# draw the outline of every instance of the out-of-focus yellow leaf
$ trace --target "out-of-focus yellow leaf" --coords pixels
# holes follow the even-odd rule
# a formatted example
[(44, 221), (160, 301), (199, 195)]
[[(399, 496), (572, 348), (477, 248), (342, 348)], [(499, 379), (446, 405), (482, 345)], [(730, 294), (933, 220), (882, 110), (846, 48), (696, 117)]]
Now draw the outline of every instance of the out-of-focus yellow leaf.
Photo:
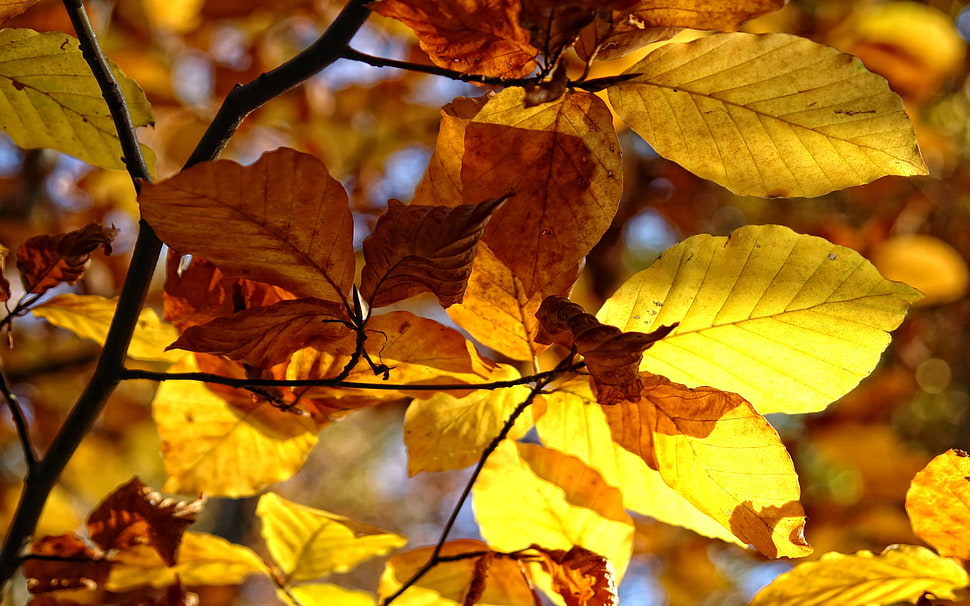
[(919, 290), (924, 294), (924, 298), (917, 302), (916, 306), (926, 306), (953, 301), (962, 297), (966, 293), (970, 279), (966, 261), (952, 246), (932, 236), (920, 235), (892, 237), (879, 244), (871, 253), (870, 259), (883, 275), (889, 279), (903, 282)]
[(925, 593), (932, 594), (935, 599), (950, 600), (955, 599), (954, 591), (967, 585), (969, 576), (957, 560), (942, 557), (923, 547), (900, 545), (888, 548), (879, 555), (864, 550), (851, 555), (828, 553), (819, 560), (800, 564), (791, 571), (783, 574), (754, 597), (750, 606), (827, 606), (836, 603), (840, 606), (878, 606), (904, 602), (914, 603)]
[(512, 551), (536, 544), (548, 549), (568, 549), (578, 545), (602, 555), (612, 563), (617, 572), (617, 579), (622, 578), (632, 552), (633, 527), (631, 519), (624, 511), (620, 492), (607, 484), (599, 474), (574, 457), (535, 445), (504, 441), (489, 458), (472, 491), (475, 515), (485, 540), (496, 549)]
[(160, 28), (178, 32), (186, 32), (191, 30), (199, 23), (199, 11), (205, 0), (142, 0), (145, 12), (152, 24)]
[[(114, 124), (97, 82), (82, 55), (77, 38), (57, 31), (39, 33), (26, 29), (7, 29), (0, 32), (0, 56), (4, 57), (0, 69), (0, 126), (18, 146), (25, 148), (50, 148), (76, 157), (90, 164), (104, 168), (124, 170), (123, 154)], [(112, 66), (135, 125), (143, 126), (153, 123), (151, 107), (138, 85)], [(150, 152), (143, 146), (148, 161), (153, 162)]]
[[(310, 416), (281, 411), (264, 400), (245, 411), (230, 405), (203, 384), (193, 381), (172, 381), (161, 383), (153, 402), (153, 413), (162, 442), (162, 454), (168, 476), (164, 491), (191, 494), (201, 492), (211, 496), (242, 496), (251, 495), (271, 484), (289, 478), (300, 468), (317, 439), (318, 427)], [(172, 366), (172, 372), (197, 372), (198, 367), (192, 355)]]
[(970, 560), (970, 484), (967, 480), (970, 475), (970, 455), (963, 451), (951, 449), (933, 459), (923, 470), (916, 474), (906, 495), (906, 508), (915, 534), (935, 548), (940, 555), (957, 557), (963, 560)]
[(796, 234), (783, 226), (745, 226), (728, 237), (695, 236), (667, 250), (652, 266), (634, 276), (609, 298), (596, 317), (626, 331), (644, 331), (679, 321), (679, 327), (644, 353), (641, 369), (690, 386), (708, 385), (740, 394), (764, 414), (775, 412), (799, 413), (819, 411), (852, 389), (873, 370), (890, 339), (888, 332), (900, 325), (910, 304), (919, 299), (919, 293), (907, 285), (885, 280), (876, 269), (856, 252), (815, 237)]
[(273, 493), (267, 493), (260, 498), (256, 513), (262, 523), (262, 534), (271, 555), (282, 572), (287, 583), (316, 580), (329, 574), (348, 571), (363, 561), (386, 553), (390, 550), (402, 546), (407, 541), (404, 537), (341, 516), (294, 503), (280, 497)]
[[(464, 468), (478, 460), (486, 446), (498, 435), (506, 420), (517, 406), (527, 398), (530, 390), (523, 385), (511, 388), (488, 391), (476, 391), (462, 398), (455, 397), (447, 393), (437, 393), (427, 400), (414, 400), (407, 409), (404, 424), (404, 442), (408, 452), (408, 473), (413, 476), (422, 471), (433, 472)], [(510, 435), (511, 439), (518, 439), (532, 427), (532, 415), (527, 410), (517, 421)], [(499, 365), (488, 381), (502, 381), (518, 379), (520, 375), (513, 367)]]
[(201, 532), (187, 532), (183, 536), (176, 558), (176, 565), (171, 567), (165, 565), (154, 551), (146, 547), (139, 547), (122, 551), (113, 560), (114, 564), (105, 587), (110, 591), (123, 592), (142, 586), (164, 587), (174, 584), (178, 579), (183, 585), (202, 586), (235, 585), (241, 583), (249, 575), (256, 574), (271, 575), (270, 570), (260, 557), (247, 547), (229, 542), (221, 537)]
[(669, 524), (683, 526), (705, 536), (743, 545), (729, 530), (701, 511), (664, 482), (659, 472), (648, 467), (643, 459), (617, 444), (614, 440), (602, 406), (598, 406), (587, 380), (574, 380), (543, 397), (547, 409), (535, 424), (543, 445), (577, 457), (585, 463), (600, 472), (606, 482), (621, 491), (625, 508)]
[(692, 42), (664, 44), (624, 73), (642, 75), (609, 88), (609, 98), (616, 112), (661, 154), (700, 176), (716, 182), (739, 194), (774, 197), (817, 196), (833, 190), (869, 182), (885, 175), (919, 175), (927, 172), (917, 146), (915, 135), (898, 96), (890, 90), (882, 77), (867, 71), (857, 59), (803, 38), (785, 34), (757, 35), (737, 32), (711, 35)]
[(353, 590), (330, 584), (303, 584), (285, 588), (287, 590), (277, 589), (276, 594), (281, 602), (289, 606), (375, 606), (375, 598), (372, 594), (359, 590)]
[[(109, 299), (95, 295), (78, 295), (67, 293), (52, 298), (31, 308), (33, 315), (44, 319), (54, 325), (72, 332), (83, 338), (89, 339), (103, 345), (116, 307), (116, 299)], [(141, 360), (173, 362), (184, 356), (183, 352), (165, 352), (166, 347), (179, 336), (176, 330), (171, 324), (163, 322), (152, 308), (143, 308), (140, 313), (134, 334), (127, 353), (130, 357)]]

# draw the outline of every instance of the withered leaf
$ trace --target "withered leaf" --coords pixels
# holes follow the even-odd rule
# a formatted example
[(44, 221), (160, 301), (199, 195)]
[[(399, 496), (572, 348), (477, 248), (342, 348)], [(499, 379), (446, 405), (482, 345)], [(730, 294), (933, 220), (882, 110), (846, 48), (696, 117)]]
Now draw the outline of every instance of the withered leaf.
[(6, 278), (3, 273), (3, 268), (5, 267), (6, 259), (9, 253), (9, 249), (1, 244), (0, 245), (0, 303), (9, 300), (11, 294), (9, 281)]
[(579, 546), (575, 546), (567, 551), (545, 549), (533, 544), (532, 549), (538, 551), (542, 557), (540, 563), (542, 567), (552, 578), (552, 587), (563, 599), (567, 606), (615, 606), (619, 604), (614, 568), (605, 557)]
[(637, 0), (611, 0), (607, 1), (587, 0), (524, 0), (522, 13), (520, 19), (524, 27), (530, 31), (532, 44), (543, 51), (548, 56), (555, 57), (574, 42), (582, 29), (594, 19), (599, 12), (626, 9), (636, 4)]
[(637, 402), (644, 386), (639, 376), (639, 366), (643, 352), (672, 331), (678, 325), (664, 326), (650, 333), (624, 332), (616, 327), (602, 324), (591, 314), (585, 312), (582, 307), (561, 296), (550, 296), (545, 299), (536, 314), (542, 329), (536, 339), (540, 344), (557, 342), (568, 347), (575, 345), (576, 351), (584, 356), (584, 360), (590, 373), (590, 381), (598, 401), (602, 404), (616, 404), (624, 401)]
[(119, 230), (92, 223), (80, 229), (52, 236), (42, 235), (29, 238), (16, 250), (17, 264), (25, 289), (28, 293), (41, 294), (60, 283), (75, 284), (84, 273), (91, 253), (100, 246), (106, 255), (111, 255), (111, 242)]
[(735, 31), (746, 21), (757, 16), (784, 8), (785, 0), (642, 0), (630, 10), (639, 27), (684, 27), (696, 29), (724, 31)]
[(477, 245), (491, 216), (509, 196), (505, 195), (476, 204), (451, 207), (439, 206), (405, 205), (397, 200), (390, 200), (387, 210), (363, 245), (365, 263), (361, 279), (361, 294), (372, 307), (386, 306), (422, 292), (430, 292), (436, 295), (442, 306), (446, 307), (461, 301), (477, 250)]
[(31, 558), (24, 561), (23, 572), (28, 582), (28, 590), (32, 593), (37, 594), (70, 589), (92, 589), (104, 583), (111, 569), (111, 563), (104, 558), (104, 553), (94, 550), (74, 533), (56, 536), (48, 536), (31, 543), (31, 553), (40, 556), (50, 556), (63, 559), (47, 559)]

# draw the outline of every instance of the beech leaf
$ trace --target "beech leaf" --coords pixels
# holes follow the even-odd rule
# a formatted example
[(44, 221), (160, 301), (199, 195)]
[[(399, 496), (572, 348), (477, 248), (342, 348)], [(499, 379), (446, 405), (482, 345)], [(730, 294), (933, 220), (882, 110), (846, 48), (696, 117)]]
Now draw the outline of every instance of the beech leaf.
[(245, 167), (226, 159), (199, 163), (160, 183), (143, 185), (139, 200), (143, 216), (163, 241), (182, 254), (191, 253), (214, 263), (225, 275), (266, 282), (299, 294), (334, 301), (346, 301), (354, 278), (355, 264), (352, 236), (352, 219), (345, 190), (315, 157), (285, 147), (265, 154), (254, 164)]
[(645, 353), (640, 368), (690, 386), (709, 385), (740, 394), (764, 414), (775, 412), (800, 413), (820, 411), (853, 388), (874, 369), (890, 339), (888, 332), (900, 325), (910, 305), (921, 296), (909, 286), (884, 279), (868, 261), (852, 250), (813, 236), (799, 235), (780, 225), (741, 227), (728, 237), (694, 236), (666, 250), (652, 266), (629, 279), (604, 304), (596, 318), (626, 331), (646, 331), (679, 322), (675, 330)]
[(72, 285), (80, 279), (86, 269), (90, 254), (100, 246), (106, 255), (112, 254), (111, 242), (117, 234), (119, 230), (92, 223), (80, 229), (52, 236), (42, 235), (31, 237), (18, 247), (16, 252), (17, 264), (26, 293), (41, 294), (63, 282)]
[(582, 547), (573, 547), (567, 551), (559, 550), (547, 550), (537, 546), (532, 547), (542, 555), (541, 566), (552, 576), (552, 587), (563, 599), (567, 606), (617, 606), (619, 602), (613, 566), (606, 558)]
[(477, 245), (492, 214), (507, 199), (507, 195), (476, 204), (453, 207), (406, 205), (390, 199), (387, 210), (363, 245), (365, 263), (361, 279), (361, 294), (372, 307), (383, 307), (423, 292), (433, 292), (444, 308), (461, 301), (476, 253)]
[(3, 274), (3, 269), (6, 265), (6, 259), (9, 254), (9, 249), (1, 244), (0, 245), (0, 303), (5, 302), (11, 297), (10, 284), (6, 277)]
[(918, 149), (913, 128), (898, 96), (890, 90), (884, 78), (866, 70), (858, 59), (800, 37), (784, 34), (759, 35), (735, 32), (710, 35), (688, 43), (665, 43), (623, 73), (641, 75), (609, 88), (610, 101), (619, 116), (661, 154), (700, 176), (716, 182), (738, 194), (774, 197), (817, 196), (836, 189), (867, 183), (885, 175), (922, 175), (928, 172)]
[(642, 28), (655, 27), (682, 27), (705, 30), (733, 31), (746, 21), (754, 17), (784, 8), (785, 0), (664, 0), (641, 0), (629, 11), (634, 15), (637, 26)]
[(47, 536), (32, 542), (30, 552), (35, 555), (63, 559), (26, 559), (23, 564), (23, 573), (27, 581), (28, 590), (34, 594), (71, 589), (91, 589), (103, 583), (108, 576), (112, 563), (105, 558), (105, 554), (91, 549), (86, 542), (75, 534), (67, 534), (56, 536)]
[(970, 560), (970, 483), (967, 479), (970, 475), (970, 455), (963, 451), (952, 449), (935, 458), (914, 477), (906, 496), (905, 506), (915, 534), (936, 549), (940, 555), (956, 557), (962, 560)]
[(342, 606), (375, 606), (375, 598), (371, 593), (359, 590), (348, 589), (334, 584), (318, 583), (307, 583), (276, 590), (276, 594), (282, 603), (291, 606), (327, 605), (332, 604)]

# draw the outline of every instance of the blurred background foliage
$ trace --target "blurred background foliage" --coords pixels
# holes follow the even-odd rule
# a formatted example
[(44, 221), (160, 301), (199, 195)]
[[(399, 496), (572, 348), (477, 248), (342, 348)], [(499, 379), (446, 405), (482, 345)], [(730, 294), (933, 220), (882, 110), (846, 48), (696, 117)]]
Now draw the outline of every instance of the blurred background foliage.
[[(910, 478), (933, 456), (951, 447), (970, 449), (970, 302), (966, 297), (970, 249), (970, 84), (964, 54), (970, 34), (970, 7), (953, 1), (905, 2), (793, 0), (783, 10), (745, 24), (748, 32), (791, 32), (859, 56), (870, 69), (884, 75), (907, 104), (931, 175), (924, 178), (889, 178), (815, 199), (762, 199), (737, 197), (661, 158), (630, 130), (620, 132), (625, 154), (625, 195), (614, 224), (590, 256), (574, 297), (592, 310), (628, 275), (650, 264), (663, 249), (697, 232), (723, 235), (744, 224), (778, 223), (859, 250), (891, 278), (906, 281), (928, 295), (899, 330), (880, 367), (853, 392), (821, 414), (773, 418), (796, 459), (809, 518), (808, 537), (818, 553), (881, 549), (891, 543), (916, 543), (902, 505)], [(335, 0), (93, 0), (87, 3), (107, 54), (144, 88), (155, 109), (156, 125), (139, 133), (156, 154), (159, 179), (174, 174), (182, 166), (228, 89), (278, 65), (317, 37), (343, 5)], [(318, 155), (350, 191), (358, 246), (390, 198), (409, 199), (432, 151), (441, 106), (457, 95), (481, 95), (481, 88), (441, 78), (342, 61), (261, 109), (246, 121), (224, 155), (247, 164), (266, 151), (284, 145)], [(434, 542), (468, 471), (407, 477), (401, 427), (405, 402), (361, 410), (325, 430), (304, 470), (277, 489), (288, 498), (408, 535), (412, 547)], [(114, 296), (122, 281), (137, 223), (137, 207), (127, 174), (94, 169), (48, 150), (21, 151), (0, 136), (0, 241), (12, 250), (31, 235), (68, 231), (95, 221), (121, 228), (112, 257), (96, 256), (84, 280), (72, 291)], [(635, 557), (620, 594), (634, 604), (743, 604), (762, 585), (789, 566), (646, 519), (638, 519)], [(85, 439), (52, 496), (37, 532), (42, 535), (76, 530), (88, 512), (105, 494), (134, 475), (157, 487), (165, 480), (149, 406), (155, 385), (128, 381), (116, 392), (95, 430)], [(46, 447), (84, 383), (98, 354), (97, 346), (28, 316), (17, 320), (1, 361), (28, 413), (36, 445)], [(417, 62), (428, 62), (404, 26), (374, 15), (353, 42), (360, 52)], [(25, 469), (15, 432), (6, 413), (0, 423), (0, 524), (9, 520)], [(201, 526), (236, 541), (258, 541), (253, 522), (253, 500), (217, 500), (209, 504)], [(7, 26), (72, 32), (60, 1), (46, 0)], [(271, 588), (254, 585), (203, 592), (203, 604), (258, 604), (270, 599)], [(374, 590), (382, 563), (373, 561), (338, 582)], [(456, 536), (476, 536), (472, 514), (464, 511)], [(626, 66), (623, 59), (598, 67), (594, 75), (617, 73)], [(160, 284), (157, 280), (149, 303), (160, 307)], [(445, 322), (447, 316), (430, 308), (421, 311)]]

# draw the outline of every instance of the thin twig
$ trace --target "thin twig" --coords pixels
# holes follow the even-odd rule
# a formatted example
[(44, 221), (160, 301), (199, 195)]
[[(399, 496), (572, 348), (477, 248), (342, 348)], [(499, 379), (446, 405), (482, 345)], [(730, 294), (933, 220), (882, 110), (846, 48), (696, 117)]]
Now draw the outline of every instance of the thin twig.
[(6, 376), (4, 372), (0, 369), (0, 392), (5, 398), (12, 415), (14, 424), (22, 447), (29, 474), (33, 472), (37, 464), (37, 460), (30, 437), (28, 424), (22, 408), (16, 396), (11, 390)]

